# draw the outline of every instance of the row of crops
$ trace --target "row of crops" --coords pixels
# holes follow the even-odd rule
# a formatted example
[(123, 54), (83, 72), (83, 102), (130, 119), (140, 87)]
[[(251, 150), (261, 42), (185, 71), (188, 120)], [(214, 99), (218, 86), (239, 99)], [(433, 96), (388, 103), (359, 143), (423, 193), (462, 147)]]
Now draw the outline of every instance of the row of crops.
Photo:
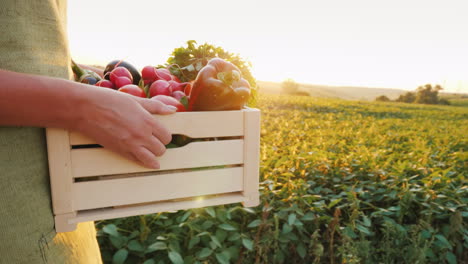
[(260, 94), (258, 107), (262, 110), (261, 165), (261, 205), (255, 208), (244, 208), (238, 204), (110, 220), (96, 223), (103, 258), (106, 263), (372, 263), (468, 263), (468, 212), (467, 155), (468, 108), (451, 106), (427, 106), (391, 103), (360, 102)]

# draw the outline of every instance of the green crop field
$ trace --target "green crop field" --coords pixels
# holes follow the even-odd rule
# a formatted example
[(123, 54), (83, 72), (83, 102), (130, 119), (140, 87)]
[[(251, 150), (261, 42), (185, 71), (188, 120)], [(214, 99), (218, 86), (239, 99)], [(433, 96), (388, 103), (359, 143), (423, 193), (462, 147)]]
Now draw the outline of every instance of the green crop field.
[(364, 102), (260, 94), (258, 106), (262, 111), (260, 188), (261, 192), (261, 205), (255, 208), (244, 208), (238, 204), (103, 221), (96, 223), (103, 259), (108, 263), (374, 263), (468, 263), (468, 186), (467, 182), (468, 164), (468, 108), (453, 106), (430, 106), (409, 104)]
[(453, 99), (449, 100), (450, 104), (454, 106), (461, 106), (468, 107), (468, 98), (461, 98), (457, 99)]

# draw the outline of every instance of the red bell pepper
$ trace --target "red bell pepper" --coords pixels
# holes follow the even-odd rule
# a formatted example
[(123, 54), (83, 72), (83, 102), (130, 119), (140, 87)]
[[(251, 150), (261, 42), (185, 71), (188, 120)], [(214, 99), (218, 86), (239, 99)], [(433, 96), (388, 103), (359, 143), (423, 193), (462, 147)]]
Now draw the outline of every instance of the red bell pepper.
[(241, 72), (235, 65), (220, 58), (213, 58), (201, 69), (196, 78), (191, 89), (188, 104), (188, 111), (208, 111), (231, 110), (240, 110), (248, 99), (250, 95), (250, 86), (248, 82), (241, 77)]

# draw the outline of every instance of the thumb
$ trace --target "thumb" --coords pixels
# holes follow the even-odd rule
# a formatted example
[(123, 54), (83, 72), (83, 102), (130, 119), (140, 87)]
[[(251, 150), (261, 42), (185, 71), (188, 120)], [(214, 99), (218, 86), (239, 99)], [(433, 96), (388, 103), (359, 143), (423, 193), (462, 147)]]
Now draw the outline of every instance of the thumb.
[(162, 114), (162, 115), (175, 113), (177, 110), (177, 108), (171, 105), (167, 105), (158, 100), (144, 99), (143, 99), (139, 101), (140, 105), (142, 105), (149, 113), (154, 114)]

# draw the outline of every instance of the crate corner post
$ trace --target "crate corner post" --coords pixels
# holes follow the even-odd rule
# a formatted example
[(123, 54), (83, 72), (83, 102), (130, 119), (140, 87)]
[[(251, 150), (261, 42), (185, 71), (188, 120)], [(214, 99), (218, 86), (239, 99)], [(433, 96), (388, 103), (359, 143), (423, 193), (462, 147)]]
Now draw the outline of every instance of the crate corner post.
[(57, 233), (74, 231), (77, 227), (77, 223), (72, 222), (72, 220), (76, 217), (76, 213), (72, 213), (56, 215), (54, 218), (55, 222), (55, 228)]
[(260, 147), (260, 117), (261, 113), (259, 109), (246, 108), (244, 111), (244, 184), (243, 194), (244, 198), (243, 206), (248, 207), (253, 207), (259, 205), (260, 201), (259, 186), (259, 174), (260, 152), (259, 145)]
[(70, 219), (76, 216), (76, 213), (73, 209), (72, 189), (73, 179), (71, 168), (71, 149), (69, 137), (69, 133), (67, 130), (55, 128), (46, 128), (47, 149), (48, 153), (50, 182), (51, 188), (51, 196), (53, 203), (53, 208), (56, 230), (58, 232), (72, 231), (76, 228), (76, 224), (70, 224)]

